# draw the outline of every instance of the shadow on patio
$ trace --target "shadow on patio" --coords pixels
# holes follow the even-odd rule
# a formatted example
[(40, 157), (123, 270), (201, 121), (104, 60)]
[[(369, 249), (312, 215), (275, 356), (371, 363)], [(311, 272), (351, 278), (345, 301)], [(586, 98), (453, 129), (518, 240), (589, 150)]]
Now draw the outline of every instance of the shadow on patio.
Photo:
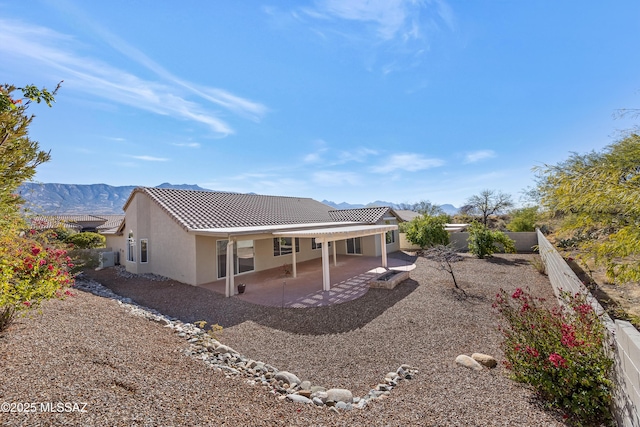
[[(381, 267), (380, 257), (337, 255), (337, 265), (330, 263), (331, 291), (322, 291), (322, 259), (315, 259), (297, 263), (297, 277), (286, 275), (282, 267), (251, 273), (243, 274), (235, 277), (235, 298), (255, 304), (273, 307), (290, 308), (306, 308), (327, 306), (343, 303), (363, 296), (369, 289), (368, 283), (386, 270)], [(388, 255), (388, 267), (392, 270), (411, 270), (415, 268), (415, 258), (400, 252)], [(199, 286), (225, 295), (225, 279), (216, 281)], [(238, 295), (238, 285), (241, 283), (246, 285), (246, 291)]]
[[(370, 289), (361, 296), (342, 303), (301, 309), (262, 305), (249, 302), (253, 293), (247, 284), (246, 299), (239, 296), (227, 298), (223, 294), (212, 290), (216, 283), (211, 284), (207, 287), (193, 286), (171, 280), (151, 280), (141, 276), (132, 275), (124, 277), (119, 274), (116, 267), (99, 270), (90, 270), (85, 273), (86, 277), (96, 280), (122, 296), (131, 298), (137, 303), (186, 322), (206, 321), (208, 325), (219, 324), (226, 329), (247, 322), (253, 322), (271, 328), (302, 335), (318, 335), (342, 333), (362, 328), (398, 302), (412, 293), (420, 285), (414, 280), (410, 279), (398, 284), (394, 290), (380, 289)], [(416, 258), (401, 252), (389, 254), (389, 265), (397, 265), (396, 268), (414, 265)], [(349, 265), (343, 265), (342, 271), (360, 274), (367, 270), (355, 269), (359, 265), (362, 269), (367, 267), (365, 257), (347, 257), (346, 261)], [(272, 281), (273, 289), (266, 291), (273, 292), (276, 303), (282, 303), (282, 282), (276, 277)], [(303, 290), (306, 285), (310, 292), (321, 291), (321, 276), (315, 281), (300, 282)], [(334, 284), (340, 270), (339, 265), (331, 270)], [(294, 285), (288, 281), (284, 290), (291, 289)], [(291, 291), (289, 302), (295, 301), (294, 295)], [(242, 275), (242, 282), (248, 276)], [(252, 289), (257, 292), (255, 285)]]

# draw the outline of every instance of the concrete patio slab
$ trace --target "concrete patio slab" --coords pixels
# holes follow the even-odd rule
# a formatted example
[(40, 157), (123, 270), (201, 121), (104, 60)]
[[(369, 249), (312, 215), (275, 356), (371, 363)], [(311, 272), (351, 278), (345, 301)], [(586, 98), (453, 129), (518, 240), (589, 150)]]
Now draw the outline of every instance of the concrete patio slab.
[[(374, 257), (338, 255), (337, 265), (330, 264), (331, 287), (329, 291), (322, 291), (322, 272), (321, 259), (315, 259), (297, 264), (297, 277), (286, 276), (281, 268), (270, 269), (258, 272), (241, 274), (235, 277), (236, 288), (234, 297), (251, 303), (268, 306), (296, 308), (318, 307), (338, 304), (358, 298), (365, 294), (369, 289), (368, 283), (382, 273), (388, 271), (381, 266), (380, 257)], [(388, 259), (389, 269), (409, 271), (415, 268), (415, 258), (401, 252), (389, 254)], [(217, 281), (201, 285), (201, 287), (225, 294), (225, 279)], [(247, 287), (243, 294), (237, 294), (237, 286), (243, 282)]]

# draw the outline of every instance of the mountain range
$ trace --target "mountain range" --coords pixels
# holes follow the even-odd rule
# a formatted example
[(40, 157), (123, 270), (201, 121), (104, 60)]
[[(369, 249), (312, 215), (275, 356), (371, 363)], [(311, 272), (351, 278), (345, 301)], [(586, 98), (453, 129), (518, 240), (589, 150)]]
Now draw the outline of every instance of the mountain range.
[[(39, 214), (57, 215), (66, 214), (122, 214), (124, 204), (133, 190), (137, 186), (114, 186), (103, 184), (82, 185), (78, 184), (36, 183), (25, 183), (19, 189), (20, 196), (26, 201), (25, 207), (32, 212)], [(346, 209), (379, 206), (388, 206), (396, 209), (400, 208), (398, 204), (379, 200), (366, 205), (358, 204), (340, 203), (325, 200), (321, 202), (337, 209)], [(195, 185), (162, 183), (156, 187), (161, 188), (167, 188), (206, 191), (215, 191)], [(447, 204), (440, 207), (448, 214), (454, 214), (458, 211), (453, 205)]]

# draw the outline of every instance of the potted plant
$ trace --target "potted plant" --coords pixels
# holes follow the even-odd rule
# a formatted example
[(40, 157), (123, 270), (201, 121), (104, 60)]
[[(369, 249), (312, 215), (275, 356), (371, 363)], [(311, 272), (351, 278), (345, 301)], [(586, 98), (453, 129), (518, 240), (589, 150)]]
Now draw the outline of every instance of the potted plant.
[(246, 288), (246, 284), (242, 283), (241, 283), (239, 284), (238, 285), (238, 292), (239, 294), (243, 294), (244, 293)]

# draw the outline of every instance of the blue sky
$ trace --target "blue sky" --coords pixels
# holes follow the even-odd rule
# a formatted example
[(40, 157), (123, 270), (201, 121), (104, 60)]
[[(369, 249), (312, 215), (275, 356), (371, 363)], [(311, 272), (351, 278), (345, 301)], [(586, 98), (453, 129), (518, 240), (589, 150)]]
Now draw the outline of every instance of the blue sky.
[(53, 109), (35, 105), (31, 136), (52, 153), (52, 161), (39, 167), (36, 179), (41, 182), (154, 186), (164, 182), (197, 184), (215, 190), (309, 197), (337, 202), (366, 203), (373, 201), (451, 203), (457, 206), (484, 188), (508, 192), (517, 200), (525, 187), (533, 185), (532, 167), (562, 161), (571, 153), (601, 149), (619, 138), (619, 131), (633, 126), (632, 120), (613, 117), (618, 108), (640, 108), (640, 2), (629, 0), (611, 2), (557, 1), (464, 1), (338, 0), (259, 2), (119, 0), (85, 2), (72, 0), (0, 1), (0, 74), (6, 83), (52, 87), (64, 80)]

